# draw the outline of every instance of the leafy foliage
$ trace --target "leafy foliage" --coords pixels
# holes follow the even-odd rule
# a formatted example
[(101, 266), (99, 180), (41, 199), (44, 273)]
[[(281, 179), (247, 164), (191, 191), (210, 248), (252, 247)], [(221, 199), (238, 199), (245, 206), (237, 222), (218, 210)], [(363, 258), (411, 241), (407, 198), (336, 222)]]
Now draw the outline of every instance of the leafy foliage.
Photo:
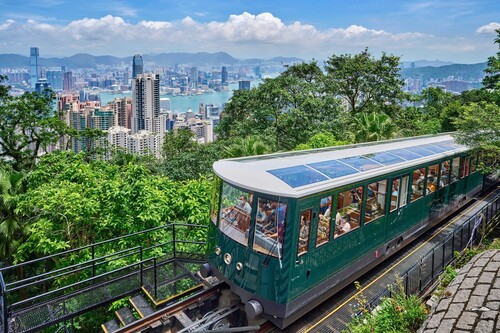
[[(500, 91), (500, 51), (498, 51), (496, 56), (492, 56), (488, 58), (488, 66), (485, 71), (488, 75), (483, 79), (483, 84), (486, 88), (495, 90)], [(500, 47), (500, 29), (496, 29), (497, 36), (495, 39), (495, 43)]]

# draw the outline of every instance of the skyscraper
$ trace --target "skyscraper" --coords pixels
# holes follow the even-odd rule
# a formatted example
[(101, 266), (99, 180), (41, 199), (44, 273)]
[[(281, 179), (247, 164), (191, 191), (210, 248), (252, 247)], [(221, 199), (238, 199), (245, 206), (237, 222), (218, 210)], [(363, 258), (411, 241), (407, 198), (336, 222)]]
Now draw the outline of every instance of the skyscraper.
[(31, 47), (30, 50), (30, 84), (31, 88), (35, 88), (38, 81), (41, 77), (41, 69), (39, 65), (39, 59), (38, 61), (39, 53), (39, 48), (37, 47)]
[(221, 76), (221, 83), (222, 85), (226, 85), (227, 83), (228, 75), (226, 66), (224, 66), (222, 67)]
[(139, 74), (143, 74), (143, 69), (144, 71), (143, 64), (143, 59), (141, 55), (139, 54), (135, 54), (133, 58), (132, 73), (132, 79), (135, 79)]
[(146, 73), (148, 74), (140, 74), (134, 79), (132, 87), (132, 134), (136, 133), (141, 130), (147, 130), (153, 132), (154, 120), (160, 115), (160, 95), (159, 91), (160, 83), (160, 78), (159, 74)]
[(239, 90), (250, 90), (251, 84), (250, 86), (250, 81), (246, 80), (241, 80), (237, 83), (239, 83)]
[(196, 88), (198, 85), (198, 68), (196, 67), (191, 67), (190, 72), (189, 78), (191, 85), (192, 88)]

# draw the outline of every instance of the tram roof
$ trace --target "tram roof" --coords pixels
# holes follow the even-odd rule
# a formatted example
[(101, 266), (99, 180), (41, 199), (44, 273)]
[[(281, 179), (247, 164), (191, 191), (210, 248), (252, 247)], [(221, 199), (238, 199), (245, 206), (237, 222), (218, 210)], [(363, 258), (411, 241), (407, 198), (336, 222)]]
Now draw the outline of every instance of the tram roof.
[(260, 192), (278, 196), (293, 197), (301, 197), (386, 174), (409, 167), (418, 165), (468, 150), (466, 146), (455, 143), (453, 137), (449, 134), (430, 136), (416, 137), (362, 144), (292, 152), (222, 160), (215, 162), (213, 166), (214, 172), (223, 180), (233, 185), (252, 191)]

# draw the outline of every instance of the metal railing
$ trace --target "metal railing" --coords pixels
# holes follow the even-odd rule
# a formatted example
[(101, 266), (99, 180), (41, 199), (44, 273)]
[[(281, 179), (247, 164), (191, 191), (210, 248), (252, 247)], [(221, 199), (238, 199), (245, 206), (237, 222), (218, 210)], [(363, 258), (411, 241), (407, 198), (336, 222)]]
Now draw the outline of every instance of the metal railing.
[[(143, 285), (144, 276), (155, 269), (154, 276), (158, 275), (156, 271), (167, 266), (158, 264), (177, 259), (200, 261), (204, 259), (205, 242), (189, 240), (193, 233), (200, 232), (206, 235), (207, 225), (172, 223), (161, 226), (77, 248), (0, 269), (0, 333), (34, 331), (74, 317), (82, 313), (139, 291)], [(150, 244), (152, 239), (162, 240), (154, 244)]]
[[(493, 201), (489, 203), (479, 211), (468, 219), (462, 224), (456, 227), (448, 237), (438, 244), (404, 273), (400, 277), (403, 287), (406, 296), (413, 295), (421, 295), (432, 287), (437, 282), (439, 277), (444, 271), (455, 259), (454, 253), (458, 250), (461, 254), (468, 248), (479, 242), (483, 235), (481, 231), (486, 229), (489, 226), (498, 222), (499, 218), (500, 202), (500, 196), (497, 196)], [(393, 292), (393, 287), (389, 286), (367, 302), (364, 307), (354, 314), (354, 316), (361, 316), (366, 310), (370, 311), (376, 308), (381, 302), (383, 298), (391, 297)]]

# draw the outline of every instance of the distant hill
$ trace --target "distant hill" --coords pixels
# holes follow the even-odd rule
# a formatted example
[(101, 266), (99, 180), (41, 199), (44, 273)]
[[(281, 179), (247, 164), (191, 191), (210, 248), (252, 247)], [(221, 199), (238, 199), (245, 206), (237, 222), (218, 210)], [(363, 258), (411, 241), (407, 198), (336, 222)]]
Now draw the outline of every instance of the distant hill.
[(451, 62), (436, 60), (432, 61), (426, 60), (418, 60), (414, 61), (404, 61), (402, 62), (403, 68), (411, 68), (413, 63), (415, 67), (415, 68), (432, 66), (433, 67), (438, 67), (450, 65), (454, 64), (455, 63)]
[(451, 76), (456, 78), (460, 77), (462, 79), (467, 81), (480, 80), (484, 77), (484, 70), (487, 66), (486, 62), (482, 63), (474, 64), (455, 64), (437, 67), (430, 66), (418, 68), (405, 68), (400, 71), (401, 76), (404, 78), (410, 78), (421, 77), (425, 81), (431, 78), (441, 79), (445, 79)]
[[(150, 54), (144, 54), (143, 58), (145, 62), (152, 62), (160, 66), (172, 66), (176, 64), (190, 64), (194, 65), (217, 64), (256, 64), (279, 63), (295, 63), (303, 60), (291, 57), (278, 57), (270, 59), (255, 59), (239, 60), (224, 52), (211, 53), (203, 52), (198, 53), (172, 53)], [(90, 54), (80, 53), (70, 57), (54, 58), (46, 58), (40, 57), (39, 59), (41, 66), (52, 67), (66, 66), (68, 68), (94, 68), (98, 65), (106, 65), (110, 66), (119, 65), (123, 63), (131, 63), (133, 55), (129, 57), (99, 56), (94, 56)], [(29, 57), (12, 54), (0, 54), (0, 68), (13, 67), (25, 67), (29, 66)]]

